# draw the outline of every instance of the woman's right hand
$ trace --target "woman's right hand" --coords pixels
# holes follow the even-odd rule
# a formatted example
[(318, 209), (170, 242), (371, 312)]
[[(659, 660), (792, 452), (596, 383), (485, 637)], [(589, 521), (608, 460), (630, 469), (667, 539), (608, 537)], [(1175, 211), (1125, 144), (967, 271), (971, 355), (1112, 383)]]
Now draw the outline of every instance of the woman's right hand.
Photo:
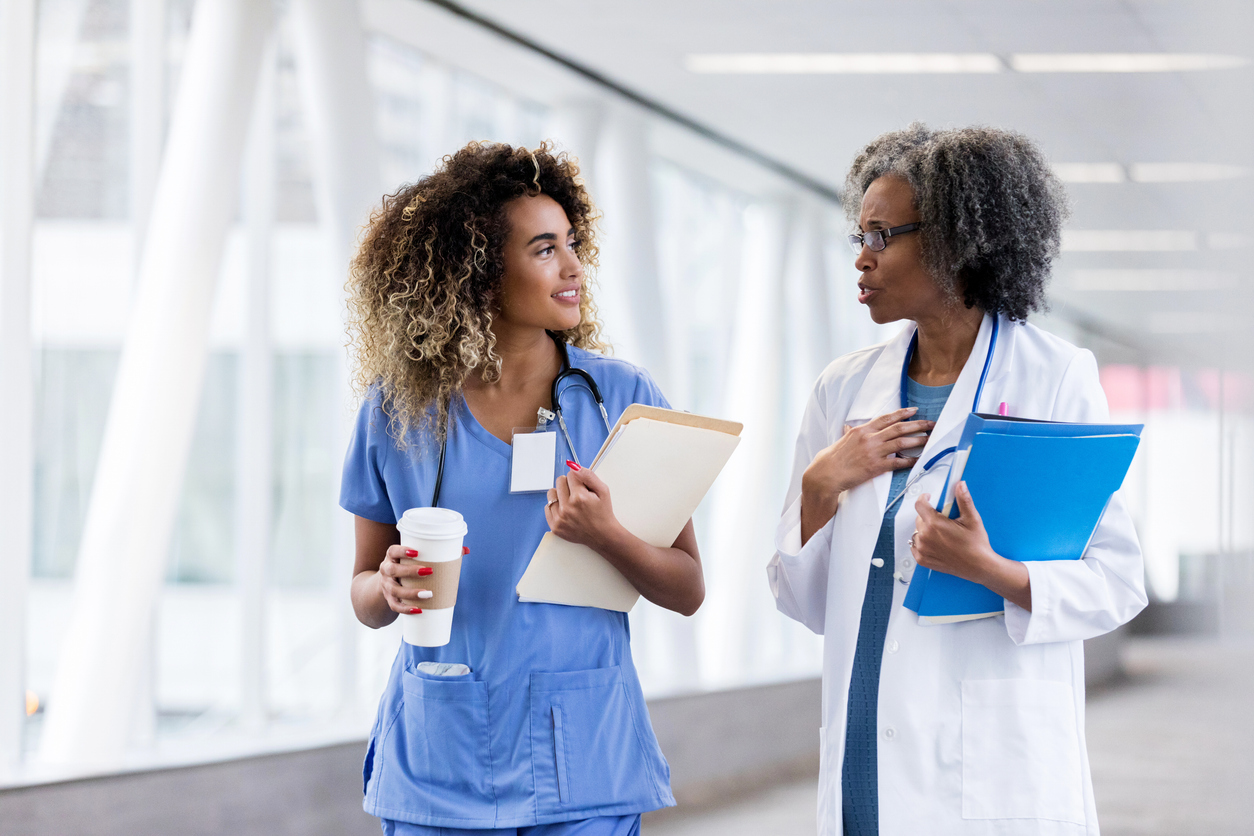
[(426, 574), (430, 574), (430, 570), (422, 571), (424, 567), (411, 563), (401, 562), (407, 560), (412, 560), (418, 557), (417, 550), (398, 545), (388, 547), (383, 561), (378, 570), (381, 591), (389, 608), (396, 613), (409, 614), (421, 609), (422, 603), (418, 596), (422, 590), (402, 586), (400, 578), (416, 578)]
[(897, 452), (925, 446), (928, 436), (915, 436), (916, 433), (930, 433), (936, 422), (923, 420), (911, 421), (905, 420), (918, 411), (912, 407), (897, 410), (878, 417), (857, 428), (846, 427), (840, 440), (819, 452), (802, 476), (802, 542), (807, 541), (812, 533), (823, 526), (835, 513), (840, 494), (886, 472), (913, 467), (915, 457), (897, 457)]

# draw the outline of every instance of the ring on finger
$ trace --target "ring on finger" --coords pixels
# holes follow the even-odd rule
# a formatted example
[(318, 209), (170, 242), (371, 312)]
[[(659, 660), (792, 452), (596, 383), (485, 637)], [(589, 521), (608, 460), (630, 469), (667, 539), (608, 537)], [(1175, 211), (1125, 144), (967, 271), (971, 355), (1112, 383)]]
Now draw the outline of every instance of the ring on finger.
[(912, 550), (916, 546), (915, 542), (915, 538), (917, 535), (917, 531), (912, 533), (909, 539), (908, 543)]

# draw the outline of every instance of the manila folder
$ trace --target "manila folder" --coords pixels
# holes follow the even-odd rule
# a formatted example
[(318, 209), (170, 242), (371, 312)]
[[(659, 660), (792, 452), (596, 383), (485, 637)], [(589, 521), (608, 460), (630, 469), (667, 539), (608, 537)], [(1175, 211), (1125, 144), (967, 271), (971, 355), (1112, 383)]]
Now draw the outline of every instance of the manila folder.
[[(608, 486), (615, 515), (627, 530), (651, 545), (667, 548), (673, 544), (737, 446), (740, 436), (718, 430), (640, 417), (618, 429), (594, 465), (594, 471)], [(593, 607), (624, 612), (631, 611), (640, 594), (609, 562), (588, 547), (566, 541), (546, 532), (516, 588), (522, 601)]]

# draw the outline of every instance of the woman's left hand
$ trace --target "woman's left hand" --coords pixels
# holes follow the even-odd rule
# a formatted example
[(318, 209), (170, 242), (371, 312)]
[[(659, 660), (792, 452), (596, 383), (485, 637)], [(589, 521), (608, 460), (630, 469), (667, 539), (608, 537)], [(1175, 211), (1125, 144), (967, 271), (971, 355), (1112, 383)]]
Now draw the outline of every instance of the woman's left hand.
[(1031, 607), (1030, 581), (1026, 567), (1022, 563), (1000, 556), (992, 549), (987, 532), (965, 482), (960, 482), (955, 492), (960, 514), (959, 519), (950, 519), (931, 506), (929, 494), (923, 494), (916, 503), (917, 519), (911, 550), (918, 565), (978, 583), (1029, 611)]
[(588, 546), (596, 552), (621, 527), (614, 515), (608, 486), (592, 470), (584, 468), (558, 477), (554, 488), (549, 490), (545, 516), (553, 533), (567, 541)]

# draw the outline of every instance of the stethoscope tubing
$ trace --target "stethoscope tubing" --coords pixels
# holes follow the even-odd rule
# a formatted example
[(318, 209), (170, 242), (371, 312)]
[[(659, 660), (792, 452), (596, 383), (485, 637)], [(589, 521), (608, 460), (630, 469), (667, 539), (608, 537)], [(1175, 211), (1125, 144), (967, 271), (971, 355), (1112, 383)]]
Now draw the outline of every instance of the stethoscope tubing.
[(579, 459), (564, 419), (560, 399), (559, 386), (563, 380), (574, 377), (582, 381), (589, 390), (597, 406), (608, 434), (611, 430), (608, 416), (601, 393), (592, 375), (583, 369), (574, 368), (570, 365), (567, 346), (564, 342), (555, 336), (555, 340), (562, 358), (562, 369), (553, 381), (551, 388), (551, 401), (554, 413), (572, 456), (576, 464), (582, 465)]
[[(993, 328), (988, 349), (971, 409), (973, 413), (977, 412), (986, 380), (989, 373), (997, 344), (999, 328), (999, 317), (993, 316)], [(928, 473), (944, 458), (957, 452), (957, 446), (951, 446), (939, 451), (927, 461), (921, 471), (909, 480), (900, 492), (887, 503), (885, 511), (889, 509), (904, 496), (911, 486)], [(917, 329), (909, 345), (903, 365), (901, 375), (900, 400), (902, 408), (908, 407), (908, 396), (907, 391), (909, 366), (918, 343), (918, 334)]]
[[(597, 406), (608, 434), (611, 430), (608, 414), (599, 388), (594, 378), (589, 372), (571, 366), (567, 346), (559, 336), (550, 332), (550, 336), (554, 339), (562, 359), (562, 367), (551, 386), (551, 401), (554, 413), (573, 459), (576, 464), (581, 464), (563, 416), (560, 400), (559, 386), (561, 382), (572, 377), (578, 378), (590, 392)], [(438, 506), (443, 481), (447, 447), (447, 432), (441, 442), (436, 478), (431, 501), (432, 508)]]

